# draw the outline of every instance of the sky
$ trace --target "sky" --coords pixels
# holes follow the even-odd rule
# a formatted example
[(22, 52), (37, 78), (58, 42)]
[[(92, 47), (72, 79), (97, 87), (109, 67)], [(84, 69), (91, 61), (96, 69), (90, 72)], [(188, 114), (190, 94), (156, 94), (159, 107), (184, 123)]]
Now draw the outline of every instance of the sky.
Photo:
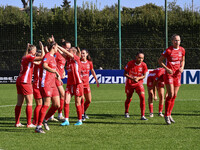
[[(121, 2), (121, 7), (125, 6), (126, 7), (133, 8), (144, 5), (148, 3), (152, 3), (157, 5), (159, 6), (163, 6), (163, 8), (165, 4), (165, 0), (120, 0)], [(87, 1), (90, 2), (96, 3), (96, 1), (97, 1), (97, 8), (101, 9), (105, 7), (106, 5), (109, 6), (114, 5), (112, 4), (118, 3), (118, 0), (82, 0), (77, 0), (77, 4), (78, 6), (82, 6), (82, 3)], [(38, 7), (41, 5), (48, 8), (52, 8), (56, 6), (60, 6), (62, 4), (63, 0), (34, 0), (33, 6), (37, 6)], [(0, 0), (0, 6), (5, 6), (9, 5), (18, 7), (22, 8), (23, 6), (21, 0)], [(176, 0), (177, 1), (177, 5), (181, 6), (183, 8), (192, 6), (192, 0)], [(200, 0), (193, 0), (194, 6), (194, 10), (200, 9)], [(68, 0), (71, 1), (71, 2), (72, 7), (74, 4), (74, 0)], [(166, 0), (169, 2), (173, 2), (174, 0)]]

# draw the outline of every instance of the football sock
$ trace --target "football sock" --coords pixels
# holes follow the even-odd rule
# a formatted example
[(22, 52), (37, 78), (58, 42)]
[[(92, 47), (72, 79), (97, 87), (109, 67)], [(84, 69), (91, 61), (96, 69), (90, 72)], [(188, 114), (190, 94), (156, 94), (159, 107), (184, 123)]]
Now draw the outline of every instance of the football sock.
[(19, 119), (20, 121), (21, 108), (23, 106), (17, 106), (16, 104), (15, 111), (15, 118), (16, 124), (19, 124), (20, 123)]
[(58, 109), (58, 113), (62, 113), (62, 111), (64, 104), (64, 99), (60, 99), (60, 107)]
[(82, 113), (83, 116), (84, 114), (84, 98), (82, 98), (81, 101)]
[(172, 98), (168, 96), (166, 97), (165, 106), (165, 112), (164, 116), (169, 116), (170, 114), (170, 110), (171, 100)]
[(174, 96), (171, 101), (170, 110), (170, 114), (169, 114), (170, 116), (173, 109), (175, 102), (176, 96)]
[(56, 110), (57, 112), (58, 107), (54, 107), (53, 104), (47, 113), (45, 117), (45, 120), (48, 120), (54, 113), (55, 115)]
[(38, 125), (42, 125), (42, 123), (45, 117), (47, 109), (49, 108), (49, 106), (43, 105), (40, 111), (39, 116)]
[(163, 107), (163, 105), (161, 104), (159, 104), (159, 113), (162, 113)]
[(82, 120), (82, 112), (81, 105), (77, 105), (79, 106), (76, 106), (77, 116), (78, 116), (78, 120)]
[(90, 102), (89, 101), (85, 101), (84, 106), (84, 111), (85, 113), (88, 108), (90, 104)]
[(149, 109), (150, 113), (153, 113), (153, 103), (150, 103), (149, 105)]
[(141, 94), (139, 95), (140, 101), (141, 115), (141, 116), (145, 116), (145, 95), (143, 94)]
[(27, 105), (26, 108), (26, 113), (27, 121), (27, 125), (30, 125), (31, 124), (32, 112), (32, 105)]
[(129, 109), (130, 103), (132, 99), (128, 99), (128, 97), (125, 102), (125, 113), (128, 113), (129, 111)]
[(69, 104), (64, 104), (64, 112), (65, 118), (69, 118)]
[(42, 107), (42, 105), (37, 105), (34, 110), (34, 117), (33, 121), (34, 119), (34, 124), (36, 124), (37, 126), (38, 122), (39, 114), (40, 110)]

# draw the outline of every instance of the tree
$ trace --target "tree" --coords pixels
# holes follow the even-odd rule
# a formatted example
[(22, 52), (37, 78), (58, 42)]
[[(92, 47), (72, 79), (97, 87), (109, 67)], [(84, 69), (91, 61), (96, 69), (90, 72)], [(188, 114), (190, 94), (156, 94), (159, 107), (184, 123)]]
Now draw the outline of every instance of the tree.
[[(30, 0), (27, 0), (27, 3), (26, 0), (21, 0), (22, 4), (23, 2), (23, 7), (24, 9), (27, 8), (28, 4)], [(35, 0), (32, 0), (32, 4), (34, 1)]]
[(71, 1), (65, 0), (63, 0), (63, 5), (60, 5), (64, 8), (69, 9), (71, 5), (70, 6)]

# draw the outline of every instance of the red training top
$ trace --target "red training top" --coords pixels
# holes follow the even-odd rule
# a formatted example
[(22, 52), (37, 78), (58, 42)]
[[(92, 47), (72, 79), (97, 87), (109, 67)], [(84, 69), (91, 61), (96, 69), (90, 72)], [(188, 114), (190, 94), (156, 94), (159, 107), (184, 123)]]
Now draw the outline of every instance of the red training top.
[[(130, 75), (128, 76), (135, 77), (140, 77), (144, 75), (148, 70), (146, 63), (142, 62), (140, 64), (136, 64), (136, 61), (134, 60), (131, 61), (130, 60), (126, 66), (125, 67), (125, 71)], [(133, 85), (137, 83), (138, 82), (136, 82), (132, 80), (127, 78), (126, 83), (130, 85)], [(139, 80), (138, 83), (143, 83), (143, 79), (141, 80)]]
[[(40, 73), (41, 87), (52, 87), (56, 86), (55, 82), (56, 74), (54, 73), (52, 73), (46, 70), (43, 67), (41, 68)], [(56, 70), (57, 66), (56, 68), (56, 63), (54, 55), (52, 55), (49, 53), (47, 53), (44, 57), (42, 61), (42, 67), (45, 62), (46, 63), (47, 63), (50, 68)]]
[(159, 68), (155, 69), (149, 72), (148, 79), (149, 77), (152, 78), (153, 80), (157, 80), (161, 77), (162, 77), (163, 74), (165, 74), (165, 69), (163, 68)]
[(30, 83), (32, 82), (33, 66), (33, 62), (35, 58), (35, 56), (29, 54), (27, 55), (22, 57), (20, 72), (18, 78), (17, 77), (18, 82), (26, 83)]
[(82, 82), (83, 80), (83, 85), (89, 85), (89, 75), (90, 69), (91, 71), (93, 69), (93, 65), (92, 61), (87, 61), (89, 60), (85, 61), (81, 61), (82, 68), (81, 72)]
[(179, 70), (181, 66), (182, 57), (185, 56), (185, 50), (184, 48), (180, 46), (179, 49), (174, 49), (173, 46), (171, 46), (165, 50), (162, 54), (162, 56), (166, 57), (167, 61), (166, 64), (167, 62), (167, 66), (170, 70), (171, 68), (173, 72), (173, 75), (177, 75), (180, 74)]
[(82, 83), (81, 74), (80, 76), (81, 70), (81, 65), (80, 58), (76, 55), (73, 54), (74, 58), (67, 57), (66, 60), (67, 58), (67, 67), (66, 67), (68, 75), (67, 84), (68, 85), (76, 85)]

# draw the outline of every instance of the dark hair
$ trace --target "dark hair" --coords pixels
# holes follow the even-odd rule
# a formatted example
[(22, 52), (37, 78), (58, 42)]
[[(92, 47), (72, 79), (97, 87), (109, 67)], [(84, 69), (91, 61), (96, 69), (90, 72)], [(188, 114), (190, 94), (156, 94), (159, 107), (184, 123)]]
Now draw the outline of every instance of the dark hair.
[(85, 50), (88, 55), (86, 59), (89, 61), (92, 61), (92, 59), (87, 49), (82, 49), (81, 51)]
[(36, 57), (37, 56), (41, 55), (42, 52), (39, 48), (36, 53)]
[(137, 52), (136, 55), (137, 57), (139, 54), (143, 54), (144, 55), (143, 51), (141, 50)]
[(29, 45), (28, 49), (28, 53), (29, 52), (35, 48), (37, 46), (33, 45)]
[(171, 38), (171, 41), (173, 41), (176, 36), (180, 36), (179, 37), (181, 36), (177, 34), (173, 34)]
[(65, 41), (65, 39), (62, 39), (61, 42), (62, 46), (66, 46), (67, 42), (68, 43), (72, 44), (68, 41)]
[(55, 41), (51, 41), (53, 42), (49, 42), (47, 46), (49, 51), (53, 48), (53, 46), (57, 44)]

